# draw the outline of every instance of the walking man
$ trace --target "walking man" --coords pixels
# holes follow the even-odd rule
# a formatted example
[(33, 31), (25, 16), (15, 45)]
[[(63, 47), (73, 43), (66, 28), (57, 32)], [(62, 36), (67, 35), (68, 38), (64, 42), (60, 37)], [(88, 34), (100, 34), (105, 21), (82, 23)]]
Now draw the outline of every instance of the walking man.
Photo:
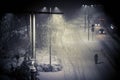
[(94, 56), (95, 64), (98, 64), (98, 54), (95, 54)]

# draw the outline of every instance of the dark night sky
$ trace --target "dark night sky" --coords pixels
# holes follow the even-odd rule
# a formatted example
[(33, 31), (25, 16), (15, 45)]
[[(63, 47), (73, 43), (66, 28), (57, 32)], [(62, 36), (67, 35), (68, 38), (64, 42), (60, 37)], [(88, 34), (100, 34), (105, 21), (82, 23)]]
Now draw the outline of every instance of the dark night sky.
[(120, 19), (119, 11), (116, 9), (119, 9), (119, 5), (116, 4), (119, 3), (117, 0), (0, 0), (0, 8), (1, 12), (15, 12), (13, 11), (17, 12), (21, 12), (21, 11), (36, 7), (41, 6), (39, 7), (45, 6), (49, 6), (47, 7), (52, 6), (57, 6), (61, 8), (62, 9), (68, 10), (71, 11), (76, 8), (77, 8), (83, 4), (100, 4), (104, 6), (105, 13), (112, 18), (113, 21), (118, 25), (120, 25), (119, 22), (120, 24), (119, 17)]

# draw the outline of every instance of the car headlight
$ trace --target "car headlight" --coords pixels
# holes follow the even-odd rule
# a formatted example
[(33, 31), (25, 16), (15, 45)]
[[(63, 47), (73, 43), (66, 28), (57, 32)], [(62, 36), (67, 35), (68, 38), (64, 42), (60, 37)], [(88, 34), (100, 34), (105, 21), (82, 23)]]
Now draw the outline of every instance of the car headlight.
[(101, 31), (98, 32), (101, 33)]
[(105, 33), (105, 31), (102, 32)]

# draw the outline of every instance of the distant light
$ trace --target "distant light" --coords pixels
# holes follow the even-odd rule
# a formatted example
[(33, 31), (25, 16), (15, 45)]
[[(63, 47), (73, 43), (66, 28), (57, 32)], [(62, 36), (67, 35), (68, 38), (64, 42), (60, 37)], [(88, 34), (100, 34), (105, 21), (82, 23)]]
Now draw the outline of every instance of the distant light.
[(93, 5), (90, 6), (93, 7)]
[(54, 10), (54, 12), (61, 12), (59, 8), (57, 7), (55, 7)]
[(85, 9), (87, 6), (88, 5), (85, 5)]
[(55, 10), (58, 10), (58, 7), (55, 7)]
[(100, 24), (97, 25), (100, 26)]
[(101, 33), (101, 31), (98, 32)]
[(42, 10), (42, 12), (47, 12), (47, 8), (45, 7), (43, 7)]
[(105, 33), (105, 31), (102, 32)]
[(82, 5), (83, 8), (85, 5)]
[(50, 14), (52, 12), (52, 8), (50, 8)]
[(97, 26), (97, 24), (94, 25)]
[(115, 29), (114, 28), (111, 24), (111, 27), (110, 25), (111, 29)]

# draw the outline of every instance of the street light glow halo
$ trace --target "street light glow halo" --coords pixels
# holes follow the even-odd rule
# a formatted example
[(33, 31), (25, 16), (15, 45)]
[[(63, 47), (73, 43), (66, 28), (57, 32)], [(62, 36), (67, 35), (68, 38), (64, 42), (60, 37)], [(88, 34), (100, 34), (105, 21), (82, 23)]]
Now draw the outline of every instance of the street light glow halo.
[(44, 6), (41, 11), (43, 12), (47, 12), (47, 7)]

